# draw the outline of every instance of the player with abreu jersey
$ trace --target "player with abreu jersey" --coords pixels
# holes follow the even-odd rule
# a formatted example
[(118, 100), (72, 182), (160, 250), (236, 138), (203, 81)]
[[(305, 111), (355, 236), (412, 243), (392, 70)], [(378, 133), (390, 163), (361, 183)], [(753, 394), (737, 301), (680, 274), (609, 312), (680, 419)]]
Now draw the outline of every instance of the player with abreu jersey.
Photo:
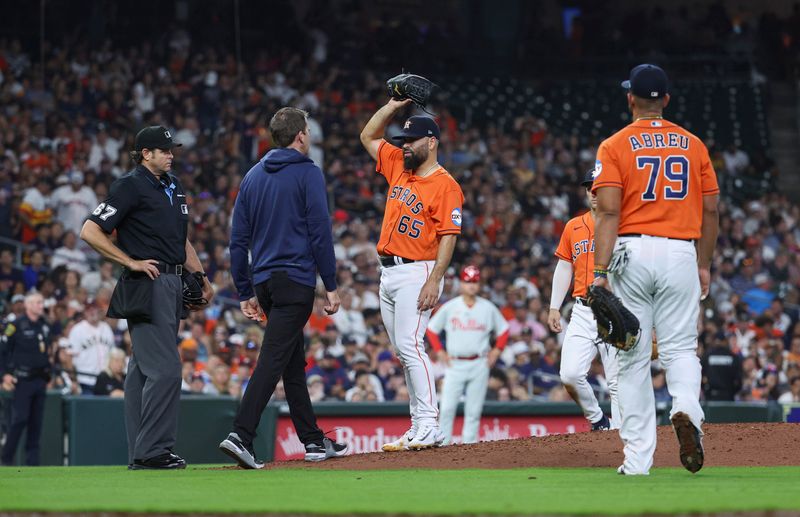
[(412, 101), (391, 99), (370, 118), (361, 134), (361, 142), (376, 162), (376, 171), (385, 177), (389, 184), (383, 221), (377, 249), (382, 268), (380, 283), (380, 308), (387, 333), (403, 366), (410, 400), (411, 428), (398, 439), (383, 446), (384, 452), (437, 447), (443, 443), (444, 437), (439, 428), (437, 398), (430, 360), (425, 350), (424, 335), (433, 308), (439, 300), (443, 287), (443, 278), (452, 257), (457, 237), (461, 231), (463, 195), (458, 183), (437, 161), (440, 131), (435, 121), (429, 117), (413, 116), (406, 120), (401, 132), (392, 138), (401, 148), (383, 139), (386, 126), (397, 112)]
[(640, 320), (641, 336), (637, 345), (627, 352), (619, 351), (619, 406), (622, 417), (620, 436), (624, 444), (624, 462), (617, 472), (628, 475), (649, 474), (656, 445), (656, 423), (654, 397), (650, 369), (651, 335), (654, 328), (658, 338), (659, 358), (666, 372), (666, 383), (672, 399), (671, 420), (680, 444), (680, 459), (687, 471), (698, 472), (704, 463), (701, 427), (705, 416), (699, 403), (701, 368), (697, 352), (699, 301), (708, 293), (711, 261), (718, 232), (718, 183), (707, 149), (701, 140), (681, 127), (662, 118), (662, 114), (669, 101), (667, 75), (660, 67), (647, 64), (634, 67), (624, 84), (633, 122), (603, 142), (598, 149), (593, 188), (597, 195), (594, 285), (613, 288), (624, 304)]
[[(452, 442), (453, 424), (460, 396), (465, 393), (462, 443), (477, 443), (482, 410), (486, 396), (490, 368), (494, 366), (508, 339), (508, 324), (499, 309), (490, 301), (477, 295), (480, 289), (480, 271), (475, 265), (468, 265), (461, 272), (461, 295), (445, 303), (429, 321), (427, 335), (433, 347), (447, 366), (441, 396), (440, 426), (445, 438), (445, 444)], [(446, 341), (444, 348), (438, 334), (445, 331)], [(495, 336), (495, 346), (491, 347), (490, 338)]]
[[(555, 255), (559, 259), (553, 276), (552, 291), (548, 323), (552, 332), (562, 332), (560, 308), (574, 277), (573, 297), (575, 301), (562, 346), (560, 369), (560, 377), (568, 393), (581, 408), (593, 431), (602, 431), (618, 427), (619, 419), (617, 399), (617, 369), (616, 350), (604, 343), (598, 342), (597, 324), (586, 299), (587, 289), (593, 278), (595, 244), (594, 240), (596, 199), (591, 190), (595, 170), (589, 170), (580, 184), (585, 188), (590, 211), (572, 219), (566, 224)], [(611, 422), (602, 411), (587, 376), (592, 363), (598, 351), (603, 365), (611, 402)]]

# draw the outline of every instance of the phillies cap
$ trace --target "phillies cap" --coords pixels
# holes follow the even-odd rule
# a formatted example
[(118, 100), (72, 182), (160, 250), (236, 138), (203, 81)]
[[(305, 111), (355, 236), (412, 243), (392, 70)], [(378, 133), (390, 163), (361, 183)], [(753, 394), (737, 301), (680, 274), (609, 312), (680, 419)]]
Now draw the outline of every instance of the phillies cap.
[(480, 271), (478, 267), (473, 265), (469, 265), (462, 269), (460, 278), (464, 282), (471, 283), (480, 282)]
[(628, 90), (635, 96), (645, 99), (654, 99), (663, 98), (668, 92), (668, 79), (666, 74), (663, 69), (655, 65), (649, 64), (640, 64), (632, 69), (630, 73), (629, 79), (621, 83), (622, 87)]
[(591, 170), (587, 171), (581, 183), (581, 186), (588, 188), (592, 186), (595, 175), (595, 169), (589, 169)]
[(400, 133), (391, 138), (395, 141), (401, 141), (408, 138), (418, 139), (424, 137), (431, 137), (440, 138), (440, 130), (438, 125), (432, 118), (424, 116), (411, 116), (405, 123)]
[(168, 150), (173, 148), (182, 146), (182, 144), (174, 142), (170, 131), (166, 128), (162, 126), (150, 126), (144, 128), (138, 132), (135, 138), (134, 151), (140, 151), (144, 149), (155, 149)]

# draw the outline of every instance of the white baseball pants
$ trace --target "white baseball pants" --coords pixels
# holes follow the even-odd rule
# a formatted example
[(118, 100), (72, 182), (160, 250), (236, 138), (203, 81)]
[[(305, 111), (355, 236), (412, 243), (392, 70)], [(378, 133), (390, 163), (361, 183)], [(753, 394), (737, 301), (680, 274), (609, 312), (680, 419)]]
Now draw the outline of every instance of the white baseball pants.
[[(380, 286), (380, 307), (383, 320), (390, 340), (403, 367), (410, 401), (409, 403), (412, 423), (418, 425), (437, 425), (438, 414), (436, 388), (429, 357), (425, 349), (424, 336), (432, 310), (418, 312), (417, 307), (418, 296), (434, 265), (434, 261), (419, 261), (411, 263), (382, 268)], [(443, 280), (439, 287), (440, 295), (443, 288)]]
[(629, 263), (621, 275), (610, 275), (612, 287), (628, 309), (639, 318), (641, 329), (640, 341), (631, 351), (619, 353), (619, 404), (622, 417), (620, 436), (624, 444), (624, 470), (626, 474), (648, 474), (652, 465), (656, 442), (656, 414), (650, 367), (652, 332), (654, 327), (658, 339), (659, 359), (665, 370), (668, 390), (673, 399), (670, 417), (677, 412), (685, 412), (699, 430), (705, 418), (699, 402), (701, 382), (701, 368), (697, 352), (697, 325), (699, 313), (700, 290), (695, 246), (692, 242), (658, 237), (644, 236), (639, 237), (619, 237), (616, 244), (617, 249), (624, 245), (630, 252)]
[(605, 374), (611, 400), (611, 418), (612, 428), (618, 428), (620, 420), (617, 387), (618, 364), (617, 359), (617, 349), (603, 343), (596, 344), (597, 338), (597, 328), (596, 321), (590, 308), (577, 302), (573, 306), (570, 321), (567, 327), (562, 347), (560, 373), (562, 383), (570, 387), (578, 397), (577, 401), (589, 423), (594, 423), (602, 419), (603, 413), (587, 378), (592, 362), (599, 351)]
[(473, 360), (464, 360), (450, 357), (450, 366), (447, 368), (442, 389), (441, 400), (440, 428), (446, 438), (444, 444), (452, 443), (454, 421), (458, 404), (461, 394), (465, 392), (464, 411), (464, 417), (462, 433), (462, 443), (477, 443), (480, 420), (488, 386), (489, 372), (487, 357), (479, 357)]

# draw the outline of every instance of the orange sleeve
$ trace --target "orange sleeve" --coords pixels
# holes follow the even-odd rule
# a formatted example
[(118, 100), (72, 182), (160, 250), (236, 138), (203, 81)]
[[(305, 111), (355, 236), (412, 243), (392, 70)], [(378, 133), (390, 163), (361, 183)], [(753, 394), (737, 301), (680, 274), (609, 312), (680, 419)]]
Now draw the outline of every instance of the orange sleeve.
[(384, 176), (392, 186), (396, 178), (403, 170), (403, 157), (402, 150), (383, 139), (379, 146), (376, 167), (376, 172)]
[(452, 182), (446, 186), (447, 190), (437, 199), (438, 205), (432, 207), (431, 213), (431, 217), (434, 223), (434, 227), (437, 235), (456, 234), (461, 234), (462, 216), (462, 208), (464, 197), (460, 188), (454, 180), (449, 180)]
[(595, 175), (592, 187), (593, 192), (602, 187), (614, 187), (623, 188), (623, 182), (617, 159), (617, 154), (608, 140), (602, 143), (598, 149), (595, 165)]
[(711, 163), (707, 148), (703, 145), (701, 153), (701, 188), (703, 196), (718, 194), (720, 191), (718, 184), (716, 173)]
[(567, 225), (562, 233), (560, 241), (558, 246), (554, 254), (560, 259), (571, 263), (572, 261), (571, 244), (569, 236), (569, 225)]

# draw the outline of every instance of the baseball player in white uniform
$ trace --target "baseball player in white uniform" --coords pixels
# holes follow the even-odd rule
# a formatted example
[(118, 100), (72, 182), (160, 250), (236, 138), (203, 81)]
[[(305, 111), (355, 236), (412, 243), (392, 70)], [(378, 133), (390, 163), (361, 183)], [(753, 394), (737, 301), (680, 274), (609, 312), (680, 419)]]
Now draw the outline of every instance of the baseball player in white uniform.
[[(569, 394), (582, 410), (591, 425), (592, 432), (617, 428), (620, 420), (617, 396), (617, 350), (604, 343), (598, 343), (597, 324), (585, 298), (594, 266), (594, 222), (596, 206), (596, 197), (591, 191), (594, 169), (585, 174), (581, 185), (585, 188), (590, 211), (569, 221), (565, 227), (555, 255), (559, 259), (553, 276), (551, 301), (548, 322), (550, 329), (554, 332), (562, 332), (560, 308), (573, 278), (574, 282), (573, 296), (575, 300), (570, 321), (567, 328), (562, 347), (560, 371), (561, 380)], [(587, 375), (598, 350), (603, 365), (611, 400), (612, 420), (602, 412), (591, 386), (587, 380)]]
[(382, 445), (384, 451), (414, 450), (441, 446), (445, 437), (439, 428), (437, 396), (429, 358), (425, 349), (424, 337), (432, 308), (437, 304), (442, 292), (444, 275), (449, 265), (461, 227), (463, 195), (457, 181), (436, 161), (441, 130), (431, 117), (413, 116), (406, 120), (400, 133), (392, 138), (394, 145), (383, 139), (386, 127), (397, 111), (408, 105), (410, 101), (390, 99), (367, 123), (361, 134), (361, 143), (377, 163), (376, 171), (385, 177), (389, 185), (380, 236), (377, 247), (381, 266), (380, 293), (380, 309), (389, 338), (403, 366), (409, 395), (411, 426), (399, 439)]
[[(487, 391), (490, 368), (495, 364), (508, 339), (508, 323), (495, 305), (487, 299), (477, 296), (480, 288), (480, 271), (475, 265), (468, 265), (461, 272), (461, 295), (445, 303), (429, 321), (427, 335), (433, 347), (447, 366), (440, 400), (440, 428), (445, 436), (445, 444), (452, 443), (453, 425), (458, 403), (462, 394), (465, 393), (462, 443), (477, 443), (480, 419)], [(446, 350), (442, 345), (438, 335), (444, 330), (446, 334)], [(495, 346), (491, 348), (490, 339), (493, 333), (495, 337)]]
[(107, 366), (109, 354), (114, 345), (114, 336), (110, 325), (101, 319), (99, 308), (93, 304), (88, 304), (85, 309), (85, 318), (73, 326), (69, 333), (68, 338), (70, 353), (73, 357), (73, 366), (78, 373), (77, 378), (84, 394), (92, 394), (97, 377)]

